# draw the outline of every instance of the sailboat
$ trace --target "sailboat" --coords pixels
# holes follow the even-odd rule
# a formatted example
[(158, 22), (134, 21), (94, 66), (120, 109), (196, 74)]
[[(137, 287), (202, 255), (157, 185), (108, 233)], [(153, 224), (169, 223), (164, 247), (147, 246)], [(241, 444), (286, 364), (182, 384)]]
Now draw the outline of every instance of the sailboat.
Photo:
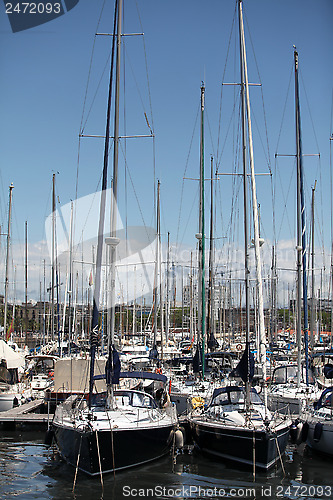
[[(266, 344), (263, 309), (259, 233), (254, 168), (249, 96), (242, 5), (242, 0), (237, 0), (238, 7), (240, 43), (242, 120), (244, 213), (245, 277), (246, 303), (246, 346), (242, 357), (235, 371), (241, 378), (245, 385), (229, 385), (215, 389), (207, 408), (202, 411), (195, 410), (188, 417), (195, 444), (202, 452), (221, 459), (231, 460), (236, 463), (266, 470), (275, 464), (283, 454), (288, 440), (291, 421), (284, 416), (272, 415), (267, 408), (266, 375)], [(250, 349), (250, 311), (249, 288), (249, 249), (248, 222), (247, 149), (249, 154), (253, 203), (254, 239), (255, 246), (258, 298), (259, 308), (260, 358), (263, 380), (263, 402), (251, 386), (251, 382), (254, 374), (254, 359)], [(247, 135), (249, 139), (248, 146), (246, 139)]]
[[(165, 389), (167, 380), (164, 375), (156, 373), (134, 372), (122, 372), (119, 356), (114, 345), (115, 307), (115, 262), (116, 248), (119, 241), (116, 230), (116, 214), (118, 166), (119, 122), (119, 99), (122, 14), (122, 0), (116, 0), (115, 5), (108, 106), (104, 158), (95, 279), (95, 288), (91, 334), (89, 395), (72, 396), (64, 403), (58, 406), (52, 423), (54, 432), (55, 441), (62, 457), (71, 465), (92, 476), (120, 470), (139, 465), (158, 458), (167, 453), (172, 442), (177, 421), (176, 409), (172, 404)], [(114, 54), (116, 46), (115, 108), (113, 174), (113, 206), (111, 222), (111, 234), (105, 241), (110, 251), (111, 301), (110, 333), (108, 341), (108, 357), (104, 373), (96, 374), (95, 360), (98, 347), (98, 330), (99, 302), (105, 207), (105, 199), (110, 131), (110, 118)], [(107, 390), (100, 393), (96, 392), (96, 382), (100, 379), (105, 379)], [(142, 379), (151, 379), (152, 395), (144, 391)]]
[[(307, 286), (306, 243), (304, 190), (300, 112), (299, 93), (299, 83), (298, 74), (299, 68), (298, 53), (295, 47), (294, 54), (295, 90), (296, 144), (297, 174), (297, 326), (297, 346), (298, 350), (297, 363), (281, 367), (277, 367), (273, 372), (269, 396), (269, 405), (272, 410), (280, 409), (293, 414), (300, 415), (310, 403), (312, 403), (318, 399), (320, 395), (320, 390), (309, 366), (308, 339), (308, 319)], [(302, 363), (302, 358), (303, 346), (301, 334), (302, 312), (302, 291), (303, 293), (304, 329), (304, 355), (305, 359)]]
[(19, 369), (23, 373), (25, 362), (24, 358), (7, 344), (4, 340), (0, 339), (0, 412), (9, 410), (16, 406), (20, 405), (31, 399), (31, 389), (30, 384), (26, 381), (20, 381), (20, 376)]
[[(332, 386), (323, 390), (323, 391), (318, 401), (314, 403), (313, 408), (308, 407), (307, 412), (303, 414), (303, 418), (304, 422), (302, 432), (303, 439), (306, 439), (307, 444), (309, 447), (317, 452), (333, 457), (333, 386)], [(325, 374), (327, 378), (332, 379), (333, 377), (333, 364), (327, 364), (325, 368)]]
[(5, 283), (4, 312), (4, 323), (3, 325), (4, 339), (0, 339), (0, 412), (8, 410), (25, 402), (31, 398), (31, 391), (28, 383), (19, 380), (19, 370), (23, 373), (25, 362), (24, 357), (14, 350), (8, 343), (14, 322), (14, 312), (11, 324), (7, 330), (8, 287), (9, 283), (8, 277), (9, 271), (10, 254), (9, 250), (10, 246), (11, 222), (12, 200), (12, 192), (14, 187), (12, 183), (9, 187), (9, 204), (8, 219), (7, 242), (6, 260)]
[[(202, 406), (204, 399), (213, 388), (210, 380), (205, 379), (205, 372), (207, 363), (205, 354), (206, 336), (206, 312), (205, 297), (206, 293), (205, 286), (205, 209), (204, 184), (205, 180), (204, 175), (204, 121), (205, 99), (205, 87), (203, 81), (200, 90), (200, 167), (199, 190), (199, 231), (196, 235), (199, 249), (198, 256), (198, 324), (196, 344), (194, 356), (187, 361), (186, 365), (193, 364), (193, 373), (189, 373), (188, 369), (185, 370), (186, 375), (177, 377), (172, 379), (170, 398), (176, 403), (178, 414), (182, 415), (186, 414), (189, 410), (198, 405)], [(194, 333), (193, 340), (189, 344), (189, 352), (194, 342)]]

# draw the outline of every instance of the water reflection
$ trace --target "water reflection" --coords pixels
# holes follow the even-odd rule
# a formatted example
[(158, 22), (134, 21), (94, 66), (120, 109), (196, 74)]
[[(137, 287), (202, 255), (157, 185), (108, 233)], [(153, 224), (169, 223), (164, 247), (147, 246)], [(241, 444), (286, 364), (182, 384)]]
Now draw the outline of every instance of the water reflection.
[[(33, 434), (3, 433), (0, 445), (0, 498), (61, 500), (72, 498), (76, 499), (93, 500), (101, 498), (105, 500), (130, 498), (134, 496), (150, 498), (193, 498), (197, 499), (210, 498), (223, 498), (218, 493), (223, 491), (225, 497), (262, 499), (277, 498), (276, 492), (279, 487), (280, 498), (333, 498), (333, 461), (314, 455), (305, 447), (288, 446), (284, 462), (284, 469), (279, 465), (267, 472), (257, 472), (254, 483), (252, 470), (240, 470), (228, 464), (202, 456), (194, 450), (178, 454), (173, 462), (172, 457), (168, 456), (158, 461), (133, 469), (117, 473), (115, 479), (112, 474), (102, 478), (103, 486), (99, 477), (90, 478), (81, 473), (78, 474), (74, 492), (74, 469), (63, 462), (52, 450), (45, 447), (41, 434)], [(332, 495), (295, 495), (301, 485), (317, 487), (312, 493), (321, 493), (317, 488), (327, 485), (331, 488)]]

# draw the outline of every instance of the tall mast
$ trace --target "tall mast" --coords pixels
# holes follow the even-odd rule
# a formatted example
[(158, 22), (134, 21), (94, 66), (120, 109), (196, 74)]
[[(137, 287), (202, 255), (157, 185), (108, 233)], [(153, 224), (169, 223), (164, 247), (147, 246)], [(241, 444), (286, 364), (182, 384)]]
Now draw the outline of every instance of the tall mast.
[(199, 233), (199, 291), (201, 294), (200, 301), (199, 314), (201, 331), (202, 351), (202, 372), (203, 378), (205, 373), (205, 340), (206, 320), (205, 316), (206, 312), (205, 301), (205, 218), (204, 195), (204, 181), (205, 183), (204, 174), (204, 103), (205, 87), (203, 82), (201, 88), (201, 117), (200, 140), (200, 190)]
[[(306, 370), (306, 383), (308, 386), (308, 319), (307, 288), (306, 253), (305, 209), (304, 190), (304, 178), (302, 152), (301, 123), (300, 116), (299, 89), (298, 66), (298, 54), (295, 48), (294, 53), (295, 85), (295, 111), (296, 133), (296, 147), (297, 169), (297, 274), (298, 279), (297, 292), (298, 314), (297, 334), (298, 348), (298, 362), (297, 385), (300, 386), (301, 368), (301, 313), (302, 289), (303, 291), (304, 327), (304, 342)], [(303, 288), (301, 287), (302, 281), (303, 274)]]
[(25, 221), (25, 343), (27, 346), (28, 336), (28, 313), (27, 306), (28, 308), (27, 299), (27, 293), (28, 273), (28, 267), (27, 263), (28, 257), (27, 259), (28, 249), (28, 237), (27, 235), (28, 231), (27, 227), (28, 229), (27, 221)]
[(4, 339), (6, 338), (7, 318), (8, 296), (8, 287), (9, 259), (10, 239), (11, 223), (12, 201), (12, 191), (14, 187), (12, 183), (9, 187), (9, 203), (8, 218), (7, 241), (6, 260), (5, 283), (5, 293), (4, 316)]
[(74, 228), (73, 223), (73, 217), (74, 213), (73, 208), (73, 201), (71, 201), (71, 214), (70, 227), (69, 250), (69, 278), (68, 301), (68, 339), (69, 351), (70, 353), (72, 337), (71, 322), (72, 297), (73, 295), (73, 258), (72, 254), (73, 248), (73, 232)]
[[(249, 284), (249, 239), (248, 216), (248, 197), (247, 174), (247, 152), (246, 129), (246, 102), (245, 89), (244, 60), (244, 52), (243, 47), (244, 39), (242, 9), (242, 0), (238, 0), (239, 24), (240, 50), (241, 93), (241, 105), (242, 127), (242, 147), (243, 169), (243, 191), (244, 213), (244, 260), (245, 282), (245, 320), (246, 342), (247, 347), (249, 350), (250, 334), (250, 307)], [(249, 400), (250, 396), (249, 391), (249, 383), (247, 380), (246, 385), (247, 404), (249, 404)]]
[[(91, 396), (93, 391), (94, 379), (94, 369), (95, 357), (98, 344), (98, 330), (99, 308), (101, 273), (105, 212), (109, 150), (110, 128), (110, 123), (112, 92), (113, 69), (114, 63), (114, 52), (117, 27), (117, 64), (116, 87), (116, 101), (119, 105), (119, 75), (121, 32), (121, 12), (122, 0), (119, 0), (119, 8), (118, 5), (118, 0), (115, 0), (115, 7), (112, 50), (107, 111), (106, 124), (103, 171), (98, 234), (95, 283), (93, 302), (93, 313), (90, 338), (91, 348), (90, 378), (89, 389), (90, 396), (89, 403), (91, 406)], [(112, 229), (115, 230), (116, 212), (117, 175), (118, 163), (119, 108), (116, 103), (116, 114), (114, 128), (114, 160), (112, 214)], [(115, 246), (110, 244), (111, 262), (111, 290), (112, 288), (112, 262), (114, 262), (114, 256)], [(112, 320), (114, 326), (114, 312), (111, 303), (111, 336), (112, 334)]]
[[(158, 179), (157, 202), (157, 237), (158, 245), (157, 262), (158, 266), (159, 286), (159, 294), (160, 316), (160, 336), (161, 358), (162, 363), (163, 361), (163, 312), (162, 289), (161, 265), (161, 236), (160, 213), (160, 182)], [(157, 287), (158, 280), (157, 279), (156, 286)], [(156, 308), (156, 316), (157, 314), (157, 306)]]
[[(116, 70), (115, 93), (114, 137), (114, 149), (113, 166), (112, 189), (111, 232), (112, 240), (109, 244), (110, 252), (110, 261), (111, 265), (110, 272), (111, 301), (110, 316), (110, 329), (108, 343), (113, 344), (114, 340), (115, 320), (115, 273), (116, 247), (119, 241), (116, 237), (117, 211), (118, 179), (119, 126), (119, 107), (120, 85), (121, 42), (122, 24), (122, 8), (123, 0), (116, 0), (115, 11), (115, 23), (117, 22), (116, 55)], [(107, 123), (107, 128), (108, 132), (107, 139), (107, 143), (105, 143), (105, 155), (104, 162), (107, 162), (108, 153), (107, 151), (109, 139), (109, 123)], [(113, 44), (109, 97), (111, 100), (111, 90), (113, 66), (113, 60), (114, 46)], [(116, 29), (116, 23), (114, 25), (114, 34)], [(117, 20), (116, 19), (117, 12)]]
[(312, 259), (311, 264), (311, 273), (312, 277), (311, 282), (312, 291), (311, 296), (311, 309), (310, 326), (311, 338), (310, 342), (312, 350), (314, 346), (315, 334), (315, 278), (314, 274), (315, 256), (315, 229), (314, 225), (315, 221), (315, 198), (316, 180), (314, 186), (312, 189), (312, 234), (311, 243), (312, 247), (311, 254)]
[(43, 261), (43, 338), (42, 342), (44, 346), (46, 342), (45, 336), (46, 330), (45, 317), (46, 319), (46, 302), (45, 304), (46, 298), (45, 294), (46, 288), (46, 281), (45, 262), (45, 258)]
[(210, 242), (209, 265), (209, 294), (208, 317), (208, 327), (209, 331), (210, 339), (214, 333), (214, 324), (215, 324), (213, 315), (214, 309), (214, 290), (213, 269), (214, 255), (214, 251), (213, 218), (214, 205), (213, 182), (213, 157), (211, 157), (211, 189), (210, 224)]
[[(156, 231), (157, 236), (156, 241), (155, 260), (154, 283), (153, 299), (154, 313), (154, 320), (153, 324), (154, 332), (153, 348), (154, 356), (158, 357), (156, 352), (157, 346), (157, 339), (158, 317), (158, 287), (159, 265), (159, 239), (160, 231), (159, 227), (160, 219), (160, 182), (158, 179), (157, 188), (157, 194)], [(161, 335), (162, 337), (162, 330)]]
[(332, 149), (333, 133), (331, 133), (330, 138), (330, 173), (331, 195), (331, 248), (331, 333), (330, 344), (332, 344), (333, 336), (333, 183), (332, 160)]
[[(243, 169), (244, 179), (244, 211), (248, 211), (245, 203), (247, 200), (247, 179), (246, 156), (246, 134), (245, 127), (247, 114), (247, 122), (248, 144), (251, 181), (253, 213), (254, 235), (254, 240), (256, 267), (258, 302), (259, 335), (260, 343), (259, 350), (260, 364), (262, 368), (262, 376), (264, 387), (264, 398), (265, 408), (267, 408), (266, 375), (266, 340), (264, 320), (263, 294), (261, 268), (260, 243), (259, 227), (258, 206), (256, 192), (256, 186), (254, 166), (253, 141), (252, 137), (251, 114), (248, 77), (245, 42), (243, 18), (242, 5), (242, 0), (239, 0), (239, 11), (241, 58), (241, 74), (243, 135), (243, 157), (244, 165)], [(249, 342), (250, 321), (249, 286), (248, 249), (248, 223), (247, 215), (244, 219), (245, 230), (246, 262), (245, 266), (246, 278), (246, 312), (248, 316), (246, 319), (247, 329), (247, 342)]]
[(52, 257), (51, 270), (51, 341), (55, 340), (54, 339), (54, 300), (55, 278), (55, 219), (56, 215), (55, 210), (55, 172), (52, 177), (52, 246), (51, 253)]
[(167, 249), (166, 280), (166, 306), (165, 310), (166, 322), (166, 343), (168, 342), (169, 338), (169, 315), (170, 311), (169, 302), (169, 276), (170, 256), (170, 234), (168, 231), (167, 244)]

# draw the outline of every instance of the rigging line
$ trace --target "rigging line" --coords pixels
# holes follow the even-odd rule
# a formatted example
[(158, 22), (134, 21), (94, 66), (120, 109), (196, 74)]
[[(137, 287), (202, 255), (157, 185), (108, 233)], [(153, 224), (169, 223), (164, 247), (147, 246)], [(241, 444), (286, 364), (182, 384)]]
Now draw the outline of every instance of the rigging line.
[[(287, 208), (287, 201), (286, 201), (289, 196), (291, 190), (291, 186), (293, 177), (293, 170), (295, 169), (292, 169), (290, 177), (289, 188), (288, 186), (287, 196), (284, 195), (283, 185), (285, 184), (282, 180), (280, 175), (280, 171), (278, 171), (278, 177), (280, 181), (282, 194), (284, 201), (284, 209), (282, 213), (282, 216), (279, 230), (277, 234), (277, 240), (279, 240), (284, 218), (285, 212), (287, 216), (288, 227), (289, 226), (290, 235), (294, 234), (293, 233), (288, 215)], [(277, 163), (277, 158), (276, 161)]]
[(307, 106), (310, 119), (312, 127), (315, 140), (317, 148), (318, 153), (320, 156), (320, 150), (316, 134), (314, 125), (313, 118), (311, 113), (311, 109), (310, 107), (308, 98), (305, 85), (303, 80), (301, 71), (299, 71), (300, 75), (301, 82), (304, 93)]
[(238, 184), (238, 186), (234, 185), (233, 188), (233, 192), (231, 205), (231, 209), (230, 218), (227, 226), (226, 233), (227, 235), (230, 230), (230, 235), (232, 232), (232, 227), (233, 229), (235, 219), (234, 214), (236, 210), (236, 206), (237, 203), (239, 199), (241, 186), (242, 186), (242, 182), (241, 178), (237, 178)]
[[(12, 255), (13, 247), (14, 244), (17, 244), (20, 251), (21, 257), (22, 255), (24, 259), (24, 246), (23, 242), (20, 237), (14, 238), (15, 231), (13, 230), (14, 224), (16, 229), (16, 234), (20, 234), (17, 216), (16, 210), (14, 202), (14, 194), (13, 192), (12, 199), (12, 215), (11, 220), (12, 228), (10, 234), (10, 248), (9, 246), (10, 255)], [(8, 218), (9, 208), (9, 200), (8, 203), (7, 216)], [(7, 236), (7, 228), (6, 231), (6, 238)]]
[[(231, 127), (232, 119), (234, 115), (237, 104), (238, 99), (240, 99), (240, 96), (239, 91), (236, 95), (236, 85), (233, 87), (234, 91), (233, 89), (234, 100), (233, 98), (234, 105), (232, 110), (230, 116), (229, 124), (227, 128), (227, 133), (220, 154), (217, 151), (217, 165), (219, 165), (221, 161), (227, 140), (228, 139), (229, 131)], [(222, 102), (220, 105), (220, 115), (222, 111)], [(219, 124), (219, 136), (220, 138), (220, 134), (221, 124)], [(221, 100), (222, 98), (222, 88), (221, 89)], [(235, 64), (236, 60), (235, 62), (234, 60), (234, 66)], [(222, 83), (222, 87), (223, 87), (223, 81)], [(234, 68), (234, 72), (235, 74), (235, 70)]]
[[(143, 98), (135, 74), (133, 67), (129, 58), (128, 52), (127, 52), (124, 44), (124, 52), (127, 57), (129, 68), (130, 66), (132, 76), (138, 93), (139, 99), (141, 103), (146, 123), (148, 127), (153, 140), (153, 179), (155, 185), (156, 173), (156, 160), (155, 141), (153, 121), (151, 105), (151, 100), (149, 83), (147, 83), (148, 87), (148, 91), (150, 107), (150, 114), (152, 123), (152, 127), (150, 124), (145, 110), (145, 106)], [(156, 196), (155, 189), (153, 189), (154, 197), (154, 214), (156, 211), (156, 199), (155, 201)]]
[[(80, 162), (81, 140), (80, 136), (83, 132), (87, 123), (89, 117), (94, 103), (102, 81), (110, 60), (111, 56), (111, 50), (109, 54), (103, 70), (89, 109), (84, 123), (84, 118), (86, 107), (87, 102), (88, 92), (92, 70), (92, 65), (94, 57), (96, 40), (97, 38), (98, 29), (100, 24), (106, 2), (106, 0), (104, 0), (102, 6), (97, 24), (92, 48), (89, 68), (85, 93), (82, 112), (80, 127), (77, 161), (76, 177), (75, 196), (76, 201), (78, 197), (79, 172)], [(75, 203), (74, 216), (74, 221), (76, 220), (76, 205)], [(73, 234), (75, 233), (75, 224), (74, 222)], [(115, 22), (114, 25), (115, 28)]]
[(272, 216), (273, 236), (273, 244), (276, 246), (277, 241), (276, 236), (276, 219), (275, 202), (276, 204), (274, 185), (275, 180), (273, 177), (273, 172), (270, 177), (270, 184), (272, 203)]
[[(86, 104), (87, 100), (88, 90), (89, 87), (92, 70), (92, 64), (94, 57), (95, 46), (97, 37), (98, 30), (101, 20), (105, 5), (106, 1), (107, 0), (104, 0), (99, 17), (96, 28), (95, 33), (92, 49), (89, 68), (88, 73), (86, 88), (84, 99), (82, 114), (81, 119), (80, 130), (81, 132), (84, 130), (85, 124), (83, 127), (83, 122)], [(89, 108), (87, 119), (89, 115), (91, 110), (91, 107)], [(105, 65), (102, 76), (103, 76), (106, 69)], [(99, 83), (97, 89), (99, 88), (100, 82)], [(109, 59), (110, 57), (110, 53), (108, 58)], [(96, 95), (96, 93), (94, 98), (95, 100)]]
[[(152, 104), (150, 84), (148, 66), (148, 62), (147, 53), (144, 33), (142, 38), (143, 46), (145, 63), (147, 83), (150, 112), (151, 124), (152, 124), (151, 131), (153, 138), (153, 182), (154, 204), (154, 213), (156, 213), (156, 193), (155, 189), (156, 181), (156, 154), (155, 149), (156, 145), (155, 142), (154, 125), (154, 121)], [(144, 32), (138, 7), (138, 3), (136, 0), (136, 4), (140, 27), (142, 33)], [(150, 127), (147, 122), (148, 127)]]
[(182, 186), (181, 190), (180, 203), (178, 221), (176, 237), (176, 248), (178, 245), (179, 232), (180, 228), (181, 214), (182, 205), (184, 192), (184, 186), (186, 173), (188, 168), (189, 162), (190, 153), (191, 151), (194, 138), (194, 135), (198, 119), (200, 109), (200, 105), (199, 104), (197, 111), (197, 113), (191, 139), (188, 154), (186, 161), (185, 168), (183, 175)]
[(123, 46), (125, 55), (127, 55), (127, 63), (129, 66), (131, 70), (131, 72), (135, 85), (139, 98), (139, 100), (141, 103), (145, 118), (145, 121), (148, 127), (151, 134), (152, 136), (153, 134), (153, 130), (149, 123), (146, 112), (145, 111), (145, 106), (143, 98), (142, 93), (139, 86), (138, 81), (136, 77), (136, 74), (131, 63), (131, 61), (125, 46), (125, 43)]
[(207, 110), (206, 111), (205, 115), (206, 117), (209, 133), (210, 139), (211, 141), (212, 149), (214, 152), (214, 147), (212, 133), (211, 129), (210, 124), (209, 118)]
[[(6, 215), (6, 204), (2, 201), (0, 205), (1, 220), (5, 221)], [(1, 200), (5, 200), (7, 195), (5, 195), (2, 173), (1, 169), (0, 168), (0, 179), (1, 189), (2, 195)], [(5, 223), (4, 221), (4, 223), (3, 226)]]
[(330, 128), (330, 133), (332, 133), (333, 132), (332, 127), (333, 129), (333, 88), (332, 90), (331, 106), (331, 113)]
[[(321, 221), (318, 214), (318, 210), (315, 210), (315, 236), (317, 233), (317, 239), (320, 239), (322, 249), (323, 263), (325, 269), (326, 267), (326, 257), (325, 244), (324, 229), (323, 214), (321, 213)], [(309, 255), (311, 255), (310, 251), (309, 250)]]
[(294, 65), (293, 61), (291, 65), (290, 77), (286, 94), (286, 97), (282, 115), (280, 128), (279, 132), (278, 137), (276, 148), (276, 153), (277, 155), (278, 148), (280, 141), (282, 131), (282, 127), (285, 117), (285, 112), (286, 112), (288, 96), (290, 92), (291, 83), (293, 75), (293, 70), (294, 72), (293, 63)]
[[(214, 184), (214, 195), (213, 202), (215, 199), (213, 210), (213, 221), (214, 227), (213, 225), (214, 233), (216, 236), (218, 234), (217, 227), (217, 206), (216, 202), (217, 198), (218, 191), (217, 193), (218, 184), (216, 181)], [(221, 210), (221, 232), (222, 234), (223, 220), (223, 214)], [(215, 251), (216, 251), (218, 240), (215, 243)], [(215, 181), (216, 179), (216, 173), (214, 179)]]
[[(78, 146), (77, 159), (76, 175), (75, 190), (75, 200), (77, 200), (78, 196), (78, 191), (79, 173), (80, 160), (81, 142), (81, 137), (79, 136)], [(75, 212), (74, 221), (76, 217), (76, 210), (75, 208)]]
[[(239, 196), (239, 192), (241, 185), (241, 180), (235, 176), (232, 180), (232, 189), (231, 204), (230, 217), (229, 222), (227, 226), (226, 232), (227, 234), (229, 230), (232, 231), (233, 220), (233, 216), (236, 202)], [(238, 120), (238, 132), (236, 138), (236, 142), (239, 146), (240, 132), (240, 123)], [(236, 172), (237, 168), (238, 161), (237, 156), (237, 152), (235, 155), (235, 159), (233, 169), (234, 172)], [(238, 145), (235, 150), (238, 151)]]
[[(127, 111), (126, 90), (127, 78), (126, 73), (127, 63), (128, 57), (125, 43), (125, 39), (121, 40), (123, 51), (123, 58), (122, 62), (123, 66), (123, 93), (124, 97), (123, 116), (125, 137), (127, 136)], [(126, 255), (128, 255), (128, 192), (128, 184), (127, 169), (125, 166), (124, 173), (124, 189), (125, 191), (124, 195), (125, 207), (125, 247)], [(127, 152), (127, 142), (126, 137), (124, 140), (124, 154), (125, 162), (126, 164)], [(128, 278), (128, 267), (126, 274), (126, 278), (127, 294), (128, 292), (129, 285)], [(123, 9), (123, 27), (124, 23), (125, 13)], [(122, 150), (122, 144), (119, 142), (120, 146)]]
[[(144, 55), (145, 63), (146, 75), (147, 81), (148, 93), (150, 112), (152, 127), (149, 127), (151, 131), (152, 135), (154, 132), (154, 122), (152, 106), (151, 94), (149, 77), (148, 64), (147, 52), (145, 42), (145, 40), (144, 33), (142, 38), (143, 42)], [(143, 28), (142, 24), (139, 10), (138, 6), (138, 2), (136, 1), (137, 12), (139, 20), (141, 32), (143, 33)]]
[(92, 110), (94, 104), (105, 74), (109, 66), (109, 62), (111, 57), (111, 50), (106, 61), (102, 72), (93, 97), (85, 120), (83, 124), (83, 116), (82, 119), (80, 129), (80, 134), (82, 135), (84, 131), (88, 121), (88, 119)]
[[(137, 202), (138, 207), (141, 217), (144, 227), (146, 230), (147, 232), (147, 227), (139, 201), (136, 190), (135, 189), (133, 180), (131, 174), (125, 155), (125, 153), (120, 142), (120, 147), (122, 152), (124, 156), (125, 166), (125, 168), (128, 172), (129, 177), (133, 190), (134, 195)], [(147, 235), (148, 237), (148, 232)]]
[[(254, 47), (253, 41), (252, 40), (250, 28), (247, 20), (246, 11), (244, 16), (251, 47), (252, 47), (252, 52), (256, 68), (260, 86), (262, 100), (262, 104), (264, 120), (266, 137), (267, 153), (267, 157), (268, 167), (271, 174), (271, 159), (268, 136), (268, 130), (267, 123), (266, 114), (263, 95), (263, 89), (262, 82), (260, 74), (258, 62), (256, 57), (256, 53)], [(258, 126), (258, 130), (259, 132), (259, 128)], [(260, 134), (259, 135), (261, 138)]]
[(181, 240), (179, 243), (177, 239), (177, 250), (178, 252), (179, 248), (183, 242), (185, 235), (186, 230), (189, 224), (189, 222), (192, 217), (194, 209), (195, 203), (197, 202), (198, 198), (199, 187), (198, 185), (196, 195), (193, 200), (191, 208), (189, 212), (189, 215), (183, 231), (183, 235)]
[(223, 145), (222, 146), (221, 152), (219, 158), (217, 155), (217, 162), (216, 160), (217, 165), (217, 169), (219, 169), (219, 167), (222, 161), (222, 157), (224, 153), (224, 151), (229, 135), (231, 128), (232, 122), (237, 104), (237, 99), (235, 99), (234, 102), (233, 108), (231, 112), (227, 128), (226, 134)]
[[(258, 134), (258, 137), (262, 146), (263, 153), (266, 159), (267, 166), (269, 170), (270, 174), (272, 174), (271, 170), (271, 166), (270, 161), (269, 154), (265, 149), (264, 144), (260, 130), (259, 122), (257, 121), (256, 114), (254, 108), (251, 108), (251, 119), (252, 117), (254, 121), (256, 126), (256, 130)], [(267, 129), (266, 131), (266, 139), (267, 137)]]
[[(319, 210), (316, 210), (316, 216), (318, 220), (318, 226), (321, 237), (321, 241), (323, 246), (323, 251), (325, 254), (324, 249), (325, 240), (324, 233), (324, 226), (325, 228), (324, 220), (324, 216), (323, 209), (324, 205), (323, 198), (323, 190), (320, 188), (319, 193), (320, 197), (320, 217), (319, 218)], [(314, 179), (319, 179), (318, 184), (321, 188), (324, 184), (322, 178), (322, 172), (321, 157), (319, 154), (318, 159), (318, 163), (316, 171), (314, 177)], [(321, 216), (321, 220), (319, 223), (319, 221)]]
[[(73, 245), (73, 250), (72, 248), (73, 254), (73, 259), (76, 257), (78, 252), (80, 252), (80, 251), (79, 247), (81, 242), (83, 246), (83, 233), (87, 225), (88, 219), (95, 201), (96, 197), (101, 191), (98, 191), (99, 188), (101, 183), (102, 177), (102, 172), (101, 174), (94, 193), (92, 199), (87, 215), (82, 227), (81, 228), (81, 233), (80, 238), (76, 246)], [(75, 215), (76, 213), (76, 203), (75, 205)], [(73, 240), (74, 242), (74, 238), (73, 236)]]
[(222, 82), (221, 87), (220, 97), (219, 116), (218, 128), (217, 145), (217, 150), (216, 157), (218, 163), (219, 153), (219, 140), (221, 131), (222, 115), (222, 102), (223, 88), (223, 84), (227, 66), (227, 63), (229, 56), (230, 47), (235, 24), (237, 13), (237, 4), (235, 1), (235, 7), (234, 14), (231, 27), (228, 44), (227, 50), (227, 54), (224, 68), (221, 81)]

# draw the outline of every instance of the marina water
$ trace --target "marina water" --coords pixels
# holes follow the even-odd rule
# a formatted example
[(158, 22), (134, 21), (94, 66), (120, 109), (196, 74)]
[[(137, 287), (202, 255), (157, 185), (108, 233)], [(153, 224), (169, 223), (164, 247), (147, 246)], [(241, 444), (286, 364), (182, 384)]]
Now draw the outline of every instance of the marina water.
[(39, 499), (81, 499), (88, 500), (103, 499), (148, 498), (190, 498), (203, 499), (207, 498), (298, 499), (333, 499), (333, 460), (321, 457), (312, 453), (303, 444), (298, 449), (295, 445), (289, 444), (283, 462), (284, 471), (280, 464), (267, 472), (256, 472), (255, 482), (252, 470), (242, 470), (227, 464), (204, 457), (191, 448), (185, 452), (174, 457), (170, 455), (146, 465), (113, 474), (103, 476), (103, 489), (100, 477), (94, 478), (78, 473), (73, 494), (75, 470), (62, 461), (52, 449), (44, 445), (44, 433), (15, 431), (16, 432), (3, 432), (0, 447), (0, 498), (5, 499), (13, 498), (22, 500)]

